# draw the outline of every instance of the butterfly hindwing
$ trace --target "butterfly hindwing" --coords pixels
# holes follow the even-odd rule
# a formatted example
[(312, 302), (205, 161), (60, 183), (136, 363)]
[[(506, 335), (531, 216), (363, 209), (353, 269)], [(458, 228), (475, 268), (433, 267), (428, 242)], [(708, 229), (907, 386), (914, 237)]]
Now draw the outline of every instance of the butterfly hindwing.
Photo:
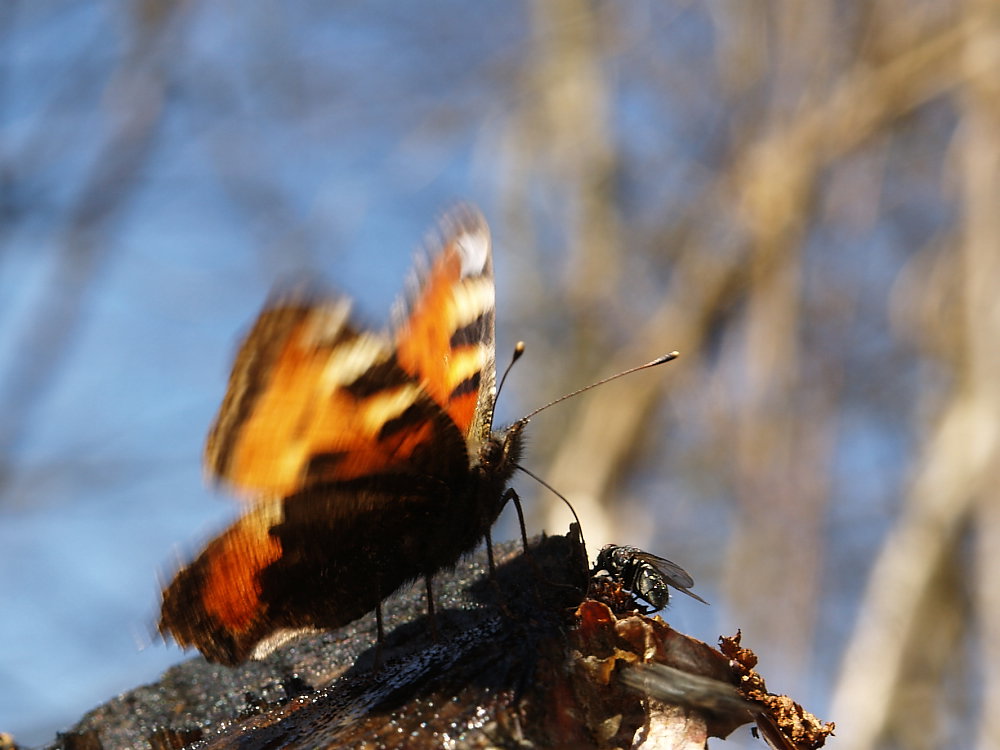
[(262, 622), (266, 614), (262, 604), (261, 572), (284, 554), (280, 543), (270, 535), (271, 529), (281, 519), (283, 502), (279, 500), (269, 500), (258, 504), (207, 546), (195, 561), (183, 568), (164, 591), (158, 628), (165, 635), (169, 633), (181, 647), (195, 646), (211, 661), (234, 664), (245, 659), (266, 630)]
[(426, 566), (448, 563), (449, 542), (458, 534), (476, 533), (440, 523), (442, 505), (461, 522), (461, 498), (442, 493), (435, 483), (408, 477), (387, 476), (311, 488), (279, 500), (259, 503), (212, 543), (180, 573), (165, 593), (159, 626), (162, 633), (170, 632), (180, 646), (196, 646), (209, 660), (232, 665), (266, 653), (288, 633), (340, 627), (375, 609), (383, 596), (425, 573)]

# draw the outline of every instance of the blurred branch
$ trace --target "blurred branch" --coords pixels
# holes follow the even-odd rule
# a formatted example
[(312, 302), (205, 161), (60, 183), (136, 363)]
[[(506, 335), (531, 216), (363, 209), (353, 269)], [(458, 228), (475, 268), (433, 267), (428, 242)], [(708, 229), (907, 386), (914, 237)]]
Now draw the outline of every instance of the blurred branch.
[[(1000, 446), (997, 417), (1000, 412), (1000, 360), (995, 343), (1000, 335), (1000, 309), (996, 305), (997, 281), (1000, 276), (1000, 215), (996, 210), (996, 196), (1000, 194), (1000, 112), (998, 106), (1000, 71), (1000, 31), (995, 4), (970, 2), (961, 25), (963, 46), (951, 67), (961, 72), (963, 109), (956, 149), (964, 214), (952, 275), (960, 307), (948, 310), (949, 361), (953, 387), (942, 399), (939, 417), (923, 449), (906, 503), (878, 558), (861, 609), (861, 615), (846, 654), (834, 701), (834, 714), (854, 717), (840, 737), (843, 747), (858, 750), (875, 747), (894, 719), (897, 701), (910, 682), (911, 666), (932, 645), (914, 635), (930, 609), (941, 605), (932, 596), (932, 583), (957, 555), (959, 535), (974, 513), (982, 523), (979, 530), (980, 573), (977, 603), (981, 626), (983, 664), (995, 663), (1000, 653), (1000, 609), (995, 586), (996, 552), (983, 543), (997, 534), (997, 487)], [(995, 675), (986, 670), (987, 685), (980, 729), (980, 748), (994, 746), (1000, 733), (1000, 686)]]
[[(757, 284), (782, 267), (797, 239), (822, 171), (831, 161), (856, 148), (899, 117), (950, 86), (961, 77), (952, 59), (969, 30), (962, 25), (928, 33), (922, 42), (875, 67), (860, 63), (836, 80), (827, 96), (817, 94), (789, 123), (778, 122), (758, 140), (744, 145), (731, 170), (722, 174), (714, 195), (708, 194), (698, 205), (716, 207), (698, 221), (685, 247), (678, 254), (670, 288), (661, 307), (625, 348), (605, 358), (610, 361), (637, 362), (636, 349), (646, 354), (670, 347), (692, 354), (703, 346), (705, 333), (724, 300), (749, 280), (738, 261), (744, 257), (739, 248), (719, 249), (714, 216), (735, 201), (759, 251), (754, 254)], [(595, 498), (606, 498), (613, 479), (634, 454), (643, 426), (671, 379), (650, 376), (608, 386), (604, 396), (580, 404), (578, 414), (560, 431), (566, 436), (545, 477), (585, 508), (595, 507)], [(581, 516), (588, 534), (596, 541), (603, 535), (593, 529), (608, 529), (584, 511)], [(732, 258), (732, 266), (720, 265), (719, 257)], [(715, 245), (715, 251), (707, 254), (703, 248)], [(677, 366), (692, 367), (683, 361)]]
[[(962, 243), (965, 299), (963, 327), (968, 346), (969, 390), (974, 393), (979, 411), (973, 430), (964, 437), (966, 448), (977, 454), (979, 472), (970, 477), (970, 493), (974, 500), (972, 525), (976, 538), (974, 605), (979, 639), (975, 652), (983, 664), (1000, 665), (1000, 590), (995, 579), (1000, 567), (1000, 379), (1000, 307), (997, 297), (1000, 286), (1000, 212), (997, 205), (1000, 194), (1000, 8), (989, 0), (970, 1), (966, 14), (969, 23), (980, 31), (964, 46), (962, 61), (970, 79), (962, 91), (963, 135), (959, 147), (961, 190), (965, 212)], [(979, 748), (1000, 747), (1000, 676), (996, 669), (985, 669), (977, 742)]]
[[(593, 353), (602, 350), (609, 333), (608, 308), (612, 307), (620, 281), (620, 259), (624, 251), (616, 191), (617, 152), (613, 139), (604, 46), (605, 27), (614, 16), (603, 17), (601, 5), (590, 0), (561, 0), (530, 3), (534, 48), (533, 65), (527, 68), (531, 107), (522, 109), (515, 124), (511, 154), (517, 172), (527, 173), (544, 164), (565, 213), (561, 224), (567, 228), (568, 269), (563, 313), (573, 320), (571, 341), (562, 344), (559, 358), (566, 366), (562, 371), (574, 374), (573, 383), (580, 384), (579, 373), (591, 370)], [(605, 537), (609, 524), (604, 507), (591, 496), (577, 497), (576, 508), (589, 532)], [(546, 526), (552, 529), (565, 522), (561, 510), (550, 504)], [(547, 433), (543, 424), (539, 433), (541, 443)]]

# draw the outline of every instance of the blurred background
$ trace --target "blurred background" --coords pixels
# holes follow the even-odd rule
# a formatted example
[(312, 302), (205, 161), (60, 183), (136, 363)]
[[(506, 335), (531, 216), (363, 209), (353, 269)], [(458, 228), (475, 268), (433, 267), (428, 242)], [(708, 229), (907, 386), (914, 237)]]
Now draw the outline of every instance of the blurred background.
[[(555, 0), (401, 3), (153, 1), (80, 3), (7, 0), (0, 9), (0, 730), (39, 744), (112, 695), (151, 680), (184, 655), (151, 639), (161, 578), (236, 513), (236, 503), (204, 486), (199, 456), (237, 344), (274, 282), (307, 274), (351, 293), (372, 325), (384, 325), (428, 228), (459, 199), (478, 203), (493, 226), (498, 294), (498, 359), (523, 338), (528, 347), (498, 407), (507, 421), (573, 388), (676, 348), (682, 358), (562, 404), (533, 420), (525, 464), (570, 498), (582, 517), (592, 555), (606, 541), (637, 545), (684, 565), (712, 606), (677, 600), (664, 616), (678, 629), (710, 642), (741, 629), (771, 687), (839, 725), (835, 748), (997, 748), (1000, 733), (1000, 366), (1000, 6), (993, 0), (894, 0), (772, 3)], [(515, 483), (532, 513), (531, 531), (565, 532), (569, 513), (523, 475)], [(763, 747), (743, 729), (725, 747)], [(494, 538), (517, 536), (508, 512)]]

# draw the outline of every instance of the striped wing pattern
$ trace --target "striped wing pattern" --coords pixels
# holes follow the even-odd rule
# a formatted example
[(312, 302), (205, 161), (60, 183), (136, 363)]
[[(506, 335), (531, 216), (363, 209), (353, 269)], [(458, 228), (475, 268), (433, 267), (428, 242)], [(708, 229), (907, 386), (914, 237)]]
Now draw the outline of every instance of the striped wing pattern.
[(444, 240), (395, 334), (395, 349), (386, 335), (361, 331), (349, 321), (350, 302), (345, 299), (319, 299), (293, 295), (272, 301), (260, 316), (237, 356), (223, 405), (208, 438), (205, 457), (207, 469), (248, 497), (287, 495), (316, 483), (348, 480), (380, 473), (407, 473), (445, 477), (467, 468), (468, 457), (433, 458), (425, 446), (454, 444), (453, 427), (474, 447), (489, 434), (495, 378), (494, 351), (494, 292), (488, 227), (480, 215), (466, 208), (445, 223)]

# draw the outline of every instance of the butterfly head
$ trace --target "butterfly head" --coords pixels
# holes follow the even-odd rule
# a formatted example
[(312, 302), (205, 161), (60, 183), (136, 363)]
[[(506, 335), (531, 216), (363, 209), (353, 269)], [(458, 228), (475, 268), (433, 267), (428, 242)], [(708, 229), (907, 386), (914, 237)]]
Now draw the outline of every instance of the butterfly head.
[(505, 483), (510, 478), (520, 459), (523, 448), (523, 430), (528, 421), (520, 420), (505, 428), (492, 431), (490, 435), (481, 445), (478, 455), (478, 468), (484, 477), (493, 478)]

